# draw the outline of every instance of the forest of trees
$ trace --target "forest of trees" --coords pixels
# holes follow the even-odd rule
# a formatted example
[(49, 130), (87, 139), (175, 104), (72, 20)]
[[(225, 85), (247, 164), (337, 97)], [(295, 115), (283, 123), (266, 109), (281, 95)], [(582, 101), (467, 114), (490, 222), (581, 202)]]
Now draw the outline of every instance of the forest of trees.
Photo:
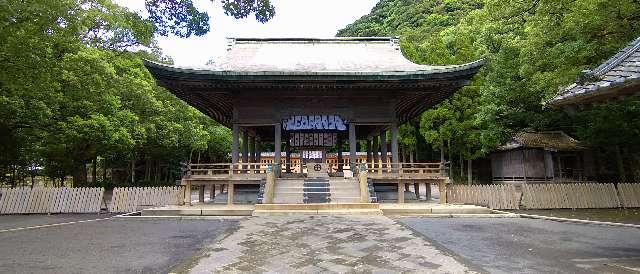
[(445, 148), (455, 169), (459, 158), (474, 159), (485, 156), (515, 133), (522, 131), (562, 130), (593, 148), (601, 159), (621, 159), (625, 166), (616, 167), (613, 160), (611, 169), (640, 179), (640, 140), (640, 101), (634, 100), (597, 105), (570, 116), (561, 109), (545, 107), (544, 103), (561, 89), (576, 81), (582, 71), (596, 67), (640, 35), (640, 2), (632, 0), (527, 0), (514, 1), (492, 0), (381, 0), (370, 13), (339, 31), (337, 36), (400, 36), (402, 52), (414, 62), (424, 64), (459, 64), (484, 58), (487, 63), (471, 84), (408, 125), (404, 132), (417, 133), (405, 136), (418, 145), (418, 157), (428, 158), (427, 152)]
[[(144, 0), (147, 18), (115, 4), (110, 0), (0, 0), (0, 180), (0, 184), (22, 184), (36, 176), (51, 177), (58, 185), (71, 175), (75, 186), (96, 184), (95, 178), (110, 170), (113, 181), (99, 184), (170, 184), (181, 175), (182, 164), (197, 159), (204, 161), (227, 161), (230, 139), (229, 130), (186, 104), (156, 84), (142, 62), (142, 58), (171, 63), (156, 45), (154, 37), (170, 35), (185, 37), (204, 35), (210, 30), (209, 15), (195, 8), (191, 0)], [(484, 156), (514, 133), (525, 130), (562, 130), (592, 146), (606, 159), (620, 158), (625, 161), (621, 171), (640, 170), (640, 103), (636, 100), (597, 105), (571, 116), (562, 110), (545, 107), (543, 103), (563, 87), (575, 81), (583, 70), (593, 68), (640, 35), (640, 2), (632, 0), (522, 0), (516, 1), (480, 0), (381, 0), (370, 13), (339, 31), (337, 36), (401, 36), (402, 53), (415, 62), (425, 64), (457, 64), (484, 58), (487, 63), (470, 85), (417, 119), (401, 127), (401, 144), (422, 160), (439, 156), (439, 151), (444, 148), (451, 159), (476, 159)], [(260, 22), (266, 22), (275, 16), (275, 7), (267, 0), (238, 1), (221, 0), (226, 15), (238, 18), (253, 16)]]
[[(145, 0), (148, 18), (116, 5), (110, 0), (9, 0), (0, 2), (0, 159), (0, 184), (19, 185), (36, 176), (49, 178), (57, 185), (62, 184), (67, 176), (73, 176), (74, 187), (98, 183), (94, 178), (103, 177), (109, 169), (114, 180), (98, 182), (106, 186), (117, 184), (173, 184), (181, 175), (182, 164), (192, 158), (219, 161), (226, 160), (229, 151), (230, 131), (183, 102), (156, 84), (142, 62), (142, 58), (170, 63), (155, 44), (156, 35), (173, 35), (180, 37), (206, 34), (209, 30), (209, 15), (197, 10), (191, 1)], [(222, 0), (226, 14), (241, 19), (254, 13), (258, 21), (264, 22), (273, 17), (275, 10), (268, 0), (235, 2)], [(94, 181), (87, 180), (87, 170), (92, 170)]]

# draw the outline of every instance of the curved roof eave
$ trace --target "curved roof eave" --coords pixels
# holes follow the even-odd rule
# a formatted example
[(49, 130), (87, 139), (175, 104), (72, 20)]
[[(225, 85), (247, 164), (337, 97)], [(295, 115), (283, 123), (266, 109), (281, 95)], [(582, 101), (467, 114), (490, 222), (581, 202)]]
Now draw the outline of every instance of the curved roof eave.
[(441, 66), (432, 66), (424, 70), (394, 71), (227, 71), (182, 67), (163, 64), (147, 60), (143, 60), (145, 65), (153, 74), (179, 78), (187, 77), (200, 78), (208, 80), (226, 80), (230, 81), (289, 80), (366, 80), (370, 81), (383, 80), (414, 80), (438, 78), (444, 78), (475, 74), (485, 63), (485, 59), (480, 59), (469, 63), (459, 65)]

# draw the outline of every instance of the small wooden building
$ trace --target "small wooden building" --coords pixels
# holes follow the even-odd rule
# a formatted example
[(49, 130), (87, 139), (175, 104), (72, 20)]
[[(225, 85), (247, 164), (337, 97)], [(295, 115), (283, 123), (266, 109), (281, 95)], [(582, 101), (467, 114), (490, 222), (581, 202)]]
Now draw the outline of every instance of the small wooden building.
[(490, 155), (493, 183), (514, 183), (584, 181), (590, 176), (590, 168), (584, 168), (591, 166), (590, 158), (578, 141), (560, 131), (550, 132), (524, 132), (516, 135)]

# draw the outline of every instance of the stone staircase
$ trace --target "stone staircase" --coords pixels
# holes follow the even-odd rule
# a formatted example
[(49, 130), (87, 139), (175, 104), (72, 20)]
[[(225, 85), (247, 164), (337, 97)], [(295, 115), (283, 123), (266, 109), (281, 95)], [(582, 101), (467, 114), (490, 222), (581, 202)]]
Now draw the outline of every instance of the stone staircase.
[(359, 199), (360, 195), (358, 181), (354, 178), (345, 179), (341, 178), (307, 178), (303, 179), (278, 179), (275, 184), (273, 204), (306, 204), (329, 203), (360, 203)]
[(360, 203), (360, 189), (358, 180), (354, 178), (330, 178), (330, 183), (331, 203)]

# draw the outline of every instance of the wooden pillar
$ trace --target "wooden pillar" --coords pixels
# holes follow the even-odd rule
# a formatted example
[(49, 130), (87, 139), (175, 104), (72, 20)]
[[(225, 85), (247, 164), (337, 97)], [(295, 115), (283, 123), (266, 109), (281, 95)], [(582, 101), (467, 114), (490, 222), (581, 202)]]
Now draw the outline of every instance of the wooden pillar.
[(290, 140), (288, 139), (286, 140), (285, 151), (286, 155), (285, 157), (286, 173), (291, 173), (291, 151)]
[(277, 123), (275, 124), (274, 145), (274, 168), (275, 176), (279, 178), (281, 171), (282, 168), (281, 163), (281, 143), (282, 145), (281, 138), (281, 123)]
[(213, 202), (215, 198), (216, 185), (214, 184), (212, 184), (210, 189), (210, 193), (209, 194), (211, 203), (213, 203)]
[(356, 128), (354, 123), (349, 123), (349, 139), (350, 157), (349, 159), (351, 171), (356, 172), (357, 155), (356, 154), (357, 145), (356, 136)]
[(414, 183), (414, 192), (416, 196), (417, 200), (420, 200), (420, 183)]
[(425, 198), (427, 201), (431, 200), (431, 183), (425, 183)]
[(250, 162), (252, 163), (256, 163), (256, 159), (257, 157), (256, 153), (257, 149), (256, 144), (256, 137), (254, 136), (250, 136), (250, 152), (251, 150), (250, 157)]
[(369, 136), (366, 140), (366, 162), (368, 163), (372, 163), (372, 137)]
[(386, 166), (386, 164), (388, 161), (388, 147), (386, 130), (382, 130), (380, 134), (381, 160), (383, 164), (383, 166)]
[(239, 155), (239, 127), (237, 124), (233, 124), (232, 129), (232, 164), (236, 164), (238, 163)]
[[(242, 160), (243, 164), (249, 163), (249, 136), (247, 131), (244, 131), (243, 133), (242, 152)], [(243, 165), (243, 169), (246, 168), (246, 167), (247, 166)]]
[(261, 141), (259, 136), (257, 136), (255, 140), (256, 143), (255, 148), (255, 159), (256, 163), (261, 163), (261, 156), (262, 150)]
[(404, 203), (405, 201), (404, 193), (405, 191), (405, 183), (400, 181), (398, 184), (398, 203)]
[(228, 199), (227, 204), (232, 205), (234, 200), (234, 185), (235, 184), (231, 183), (229, 184), (228, 185), (227, 191)]
[(392, 138), (391, 142), (392, 162), (393, 163), (392, 167), (397, 168), (399, 168), (398, 163), (399, 163), (398, 146), (398, 128), (396, 123), (391, 124), (391, 134)]
[(199, 188), (199, 201), (200, 203), (204, 203), (205, 199), (205, 185), (200, 185)]
[(380, 149), (379, 144), (379, 140), (378, 136), (373, 136), (373, 155), (372, 159), (374, 164), (378, 164), (379, 162), (379, 153)]
[(337, 141), (337, 172), (342, 172), (343, 170), (343, 165), (342, 148), (342, 140), (340, 136), (340, 134), (338, 134)]

